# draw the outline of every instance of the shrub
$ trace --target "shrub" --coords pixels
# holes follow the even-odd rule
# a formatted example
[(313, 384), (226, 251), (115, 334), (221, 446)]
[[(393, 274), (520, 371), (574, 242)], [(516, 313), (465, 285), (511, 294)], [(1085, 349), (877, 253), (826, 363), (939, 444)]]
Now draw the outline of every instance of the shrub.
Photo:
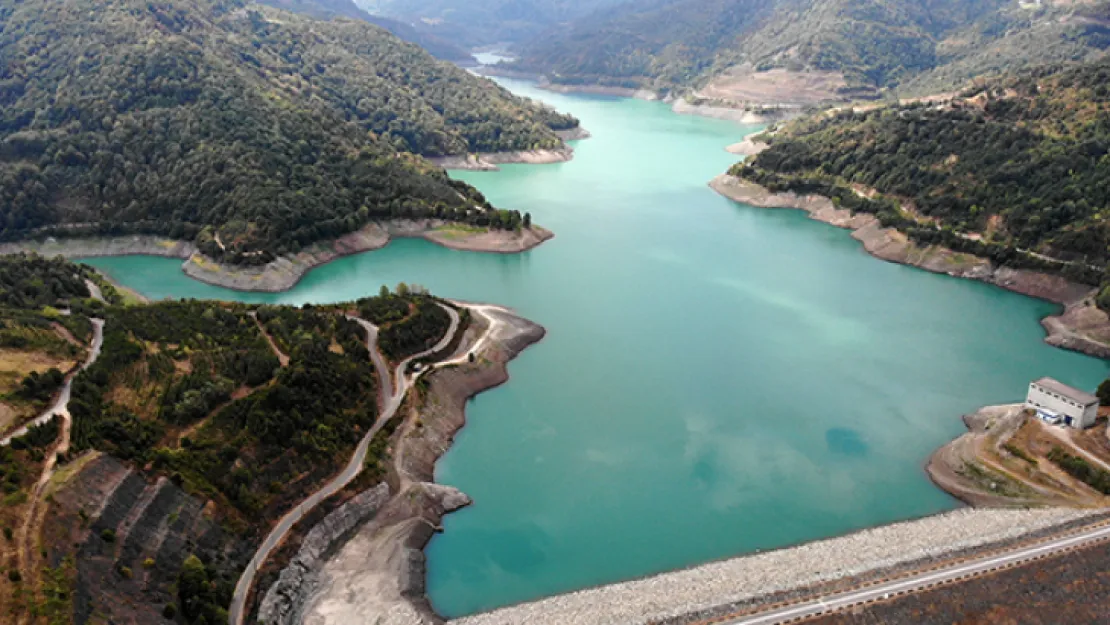
[(21, 573), (17, 570), (13, 569), (8, 571), (8, 579), (13, 583), (18, 583), (22, 581)]
[(162, 612), (163, 617), (171, 620), (175, 618), (177, 613), (177, 608), (175, 604), (171, 603), (170, 604), (166, 604)]
[(100, 535), (103, 540), (108, 543), (114, 543), (116, 539), (116, 535), (114, 530), (110, 529), (103, 529)]
[(1049, 460), (1057, 464), (1065, 471), (1077, 479), (1085, 483), (1103, 494), (1110, 494), (1110, 472), (1092, 466), (1084, 459), (1068, 454), (1058, 447), (1054, 447), (1048, 455)]

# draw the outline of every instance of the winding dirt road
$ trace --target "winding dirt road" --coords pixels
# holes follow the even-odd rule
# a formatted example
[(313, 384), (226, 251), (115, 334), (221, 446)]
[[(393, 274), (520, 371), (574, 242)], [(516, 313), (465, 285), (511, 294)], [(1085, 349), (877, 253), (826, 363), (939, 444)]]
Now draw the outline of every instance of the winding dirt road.
[(409, 388), (428, 368), (406, 375), (405, 371), (412, 361), (446, 348), (458, 330), (460, 320), (457, 312), (451, 308), (440, 304), (449, 315), (451, 323), (444, 337), (432, 348), (406, 358), (398, 364), (391, 378), (387, 364), (377, 348), (378, 328), (367, 321), (356, 317), (349, 317), (367, 330), (367, 346), (374, 366), (379, 378), (379, 399), (381, 410), (378, 418), (359, 443), (346, 467), (330, 481), (282, 517), (259, 547), (245, 569), (236, 586), (229, 612), (229, 625), (242, 625), (245, 617), (245, 604), (258, 570), (275, 549), (281, 544), (296, 523), (323, 501), (338, 492), (358, 476), (363, 469), (369, 446), (375, 435), (393, 416), (402, 403)]
[[(72, 383), (78, 374), (92, 365), (98, 358), (103, 342), (103, 333), (104, 321), (100, 319), (91, 319), (94, 332), (87, 358), (78, 371), (71, 373), (65, 380), (62, 388), (52, 405), (33, 421), (0, 442), (0, 445), (8, 445), (13, 438), (17, 438), (27, 433), (32, 426), (42, 424), (57, 416), (60, 420), (58, 441), (54, 447), (47, 451), (43, 468), (29, 498), (30, 505), (18, 535), (18, 564), (21, 575), (27, 580), (34, 580), (36, 564), (42, 559), (34, 557), (37, 551), (35, 547), (36, 528), (41, 527), (47, 508), (43, 499), (43, 494), (55, 470), (58, 456), (69, 452), (72, 420), (68, 407), (72, 390)], [(27, 615), (24, 615), (22, 622), (26, 621)]]

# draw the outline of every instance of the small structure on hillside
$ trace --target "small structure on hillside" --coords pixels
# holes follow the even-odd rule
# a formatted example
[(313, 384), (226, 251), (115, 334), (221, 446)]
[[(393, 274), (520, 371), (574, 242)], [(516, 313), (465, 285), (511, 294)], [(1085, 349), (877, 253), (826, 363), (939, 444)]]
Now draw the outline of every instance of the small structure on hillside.
[(1044, 377), (1030, 383), (1025, 406), (1040, 411), (1048, 411), (1060, 415), (1066, 425), (1077, 428), (1085, 428), (1093, 425), (1098, 415), (1099, 399), (1094, 395), (1074, 388), (1049, 377)]

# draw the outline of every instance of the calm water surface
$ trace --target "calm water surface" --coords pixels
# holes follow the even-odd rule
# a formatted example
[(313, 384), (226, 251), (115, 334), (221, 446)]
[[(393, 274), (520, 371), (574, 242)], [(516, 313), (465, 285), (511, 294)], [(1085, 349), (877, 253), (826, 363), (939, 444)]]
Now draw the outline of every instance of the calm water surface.
[(349, 257), (313, 271), (292, 291), (279, 295), (241, 294), (191, 281), (179, 271), (179, 261), (140, 257), (91, 260), (121, 282), (153, 297), (206, 297), (295, 303), (345, 300), (375, 292), (381, 284), (420, 283), (440, 295), (507, 304), (548, 328), (548, 337), (511, 364), (511, 383), (478, 397), (468, 409), (469, 423), (438, 467), (437, 479), (470, 493), (476, 504), (445, 519), (446, 531), (429, 545), (429, 592), (436, 609), (451, 617), (560, 592), (951, 509), (956, 503), (929, 484), (921, 468), (930, 451), (962, 431), (958, 415), (984, 404), (1021, 400), (1028, 380), (1046, 374), (1091, 389), (1108, 373), (1106, 363), (1043, 345), (1039, 319), (1054, 307), (989, 286), (877, 261), (843, 231), (808, 220), (801, 212), (752, 209), (718, 197), (705, 184), (735, 160), (722, 149), (751, 130), (731, 123), (673, 114), (661, 103), (543, 93), (522, 82), (503, 82), (517, 92), (543, 99), (579, 116), (595, 137), (577, 144), (577, 157), (568, 164), (506, 167), (499, 173), (459, 173), (499, 205), (528, 211), (558, 237), (530, 253), (514, 256), (454, 252), (417, 240), (399, 240), (381, 251)]

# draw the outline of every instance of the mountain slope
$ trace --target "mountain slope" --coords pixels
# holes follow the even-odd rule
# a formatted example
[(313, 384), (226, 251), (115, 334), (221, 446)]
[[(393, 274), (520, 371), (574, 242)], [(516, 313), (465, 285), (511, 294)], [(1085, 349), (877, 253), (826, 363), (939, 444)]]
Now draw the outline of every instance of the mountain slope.
[(351, 0), (263, 0), (263, 4), (323, 19), (342, 17), (367, 21), (387, 30), (402, 40), (418, 45), (437, 58), (458, 62), (474, 62), (472, 55), (462, 48), (432, 34), (423, 32), (403, 22), (380, 16), (373, 16), (360, 8)]
[(1044, 62), (1092, 58), (1108, 47), (1109, 3), (1102, 0), (1086, 3), (1020, 3), (1015, 0), (776, 0), (651, 0), (621, 5), (591, 14), (521, 47), (517, 69), (546, 74), (553, 82), (567, 84), (600, 84), (680, 92), (774, 68), (800, 72), (834, 72), (843, 76), (845, 96), (904, 85), (921, 76), (916, 88), (947, 88), (986, 71), (1017, 68)]
[(585, 15), (599, 8), (618, 4), (623, 0), (357, 0), (361, 7), (373, 14), (397, 19), (413, 25), (421, 32), (436, 35), (459, 45), (474, 47), (509, 44), (528, 41), (548, 29)]
[(431, 215), (460, 220), (480, 219), (489, 206), (480, 193), (409, 153), (432, 155), (563, 147), (552, 129), (574, 127), (576, 121), (514, 96), (494, 84), (441, 61), (369, 24), (350, 20), (324, 22), (234, 1), (176, 0), (169, 2), (74, 0), (48, 9), (44, 0), (32, 0), (0, 8), (0, 236), (9, 241), (37, 234), (116, 234), (140, 232), (194, 240), (217, 240), (204, 250), (231, 262), (260, 263), (313, 242), (347, 233), (376, 218)]

